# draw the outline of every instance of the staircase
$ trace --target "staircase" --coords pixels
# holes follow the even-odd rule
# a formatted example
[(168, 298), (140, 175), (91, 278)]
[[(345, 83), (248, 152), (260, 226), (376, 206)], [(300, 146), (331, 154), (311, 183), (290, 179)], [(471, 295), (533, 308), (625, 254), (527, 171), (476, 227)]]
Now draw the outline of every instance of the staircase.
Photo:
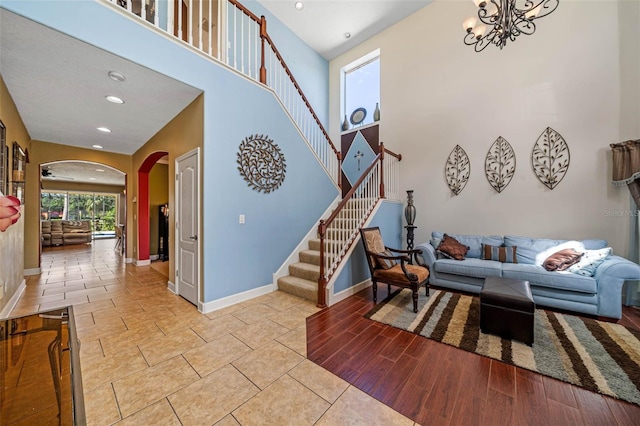
[[(289, 266), (289, 275), (278, 279), (277, 283), (280, 290), (317, 303), (318, 301), (318, 283), (320, 276), (320, 239), (313, 239), (308, 241), (308, 249), (302, 250), (298, 253), (299, 262)], [(327, 230), (327, 238), (324, 245), (328, 247), (328, 252), (334, 252), (333, 247), (339, 244), (337, 241), (354, 227), (361, 218), (357, 216), (356, 200), (349, 200), (346, 205), (338, 214)]]
[(315, 239), (309, 241), (307, 250), (303, 250), (298, 253), (299, 257), (299, 262), (289, 266), (289, 275), (278, 279), (278, 288), (283, 291), (317, 303), (318, 287), (318, 283), (320, 271), (320, 239)]

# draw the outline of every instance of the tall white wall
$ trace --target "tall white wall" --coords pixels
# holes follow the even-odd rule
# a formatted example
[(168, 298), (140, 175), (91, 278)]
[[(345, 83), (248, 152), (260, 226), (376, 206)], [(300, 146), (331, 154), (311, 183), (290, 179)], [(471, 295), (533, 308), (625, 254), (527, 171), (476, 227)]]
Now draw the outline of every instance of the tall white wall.
[[(621, 34), (636, 34), (640, 9), (632, 2), (563, 0), (554, 13), (538, 21), (538, 30), (533, 36), (521, 36), (501, 50), (491, 45), (479, 54), (463, 43), (462, 21), (476, 12), (472, 1), (437, 1), (330, 63), (330, 108), (332, 137), (338, 139), (340, 123), (339, 98), (340, 68), (376, 48), (381, 48), (381, 139), (390, 149), (402, 153), (401, 188), (414, 190), (417, 213), (417, 244), (427, 240), (432, 230), (455, 233), (506, 234), (561, 238), (606, 238), (619, 255), (628, 253), (629, 209), (628, 190), (610, 185), (611, 168), (610, 143), (640, 137), (638, 126), (638, 75), (639, 39), (620, 41)], [(548, 189), (534, 176), (530, 158), (534, 143), (548, 125), (564, 136), (570, 148), (571, 162), (566, 178), (553, 190)], [(517, 171), (509, 186), (500, 195), (491, 188), (484, 174), (484, 161), (489, 147), (500, 135), (508, 140), (516, 152)], [(460, 195), (454, 196), (447, 186), (444, 173), (446, 159), (457, 143), (464, 148), (471, 159), (471, 179)]]

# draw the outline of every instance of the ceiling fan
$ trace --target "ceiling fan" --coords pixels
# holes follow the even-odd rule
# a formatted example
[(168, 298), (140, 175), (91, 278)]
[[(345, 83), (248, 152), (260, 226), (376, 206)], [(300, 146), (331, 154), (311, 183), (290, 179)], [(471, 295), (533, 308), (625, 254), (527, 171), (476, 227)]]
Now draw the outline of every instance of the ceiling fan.
[(41, 176), (48, 179), (53, 180), (67, 180), (71, 181), (75, 180), (73, 177), (55, 176), (51, 170), (47, 168), (47, 169), (42, 168), (44, 169), (41, 169)]

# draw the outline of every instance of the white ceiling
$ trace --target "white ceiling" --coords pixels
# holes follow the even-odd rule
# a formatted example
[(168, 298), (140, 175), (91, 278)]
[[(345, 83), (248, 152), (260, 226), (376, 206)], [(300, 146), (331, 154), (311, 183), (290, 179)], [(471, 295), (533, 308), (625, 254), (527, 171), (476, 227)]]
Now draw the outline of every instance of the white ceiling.
[(86, 183), (125, 186), (125, 174), (118, 170), (102, 164), (80, 161), (62, 161), (41, 165), (41, 171), (48, 171), (41, 175), (42, 181), (54, 181), (69, 182)]
[[(0, 71), (25, 125), (32, 139), (92, 149), (93, 144), (103, 145), (105, 151), (126, 154), (132, 154), (145, 143), (199, 95), (201, 91), (156, 72), (0, 8)], [(110, 79), (107, 74), (114, 69), (126, 77), (125, 82), (117, 82)], [(106, 95), (115, 95), (125, 100), (125, 104), (119, 105), (106, 101)], [(113, 133), (104, 134), (95, 129), (101, 126), (109, 127)]]
[[(433, 0), (303, 0), (304, 8), (298, 12), (295, 7), (296, 0), (259, 0), (264, 6), (303, 40), (326, 59), (331, 60), (429, 4)], [(347, 39), (344, 35), (348, 31), (352, 36)]]

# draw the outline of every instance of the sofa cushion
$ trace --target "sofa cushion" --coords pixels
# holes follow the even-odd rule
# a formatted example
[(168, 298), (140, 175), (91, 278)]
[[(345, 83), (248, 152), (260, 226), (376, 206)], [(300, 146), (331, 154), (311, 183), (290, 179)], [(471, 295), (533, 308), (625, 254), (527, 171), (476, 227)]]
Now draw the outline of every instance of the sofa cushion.
[(502, 276), (506, 278), (512, 278), (528, 280), (532, 286), (545, 287), (587, 293), (597, 293), (597, 283), (595, 279), (591, 277), (587, 277), (564, 271), (560, 272), (552, 272), (546, 271), (542, 266), (527, 264), (505, 264), (502, 264)]
[(487, 244), (482, 244), (482, 254), (481, 258), (485, 260), (493, 260), (498, 261), (504, 263), (517, 263), (517, 259), (516, 255), (517, 247), (515, 246), (508, 247), (500, 246), (494, 246)]
[(502, 263), (496, 261), (467, 258), (461, 261), (444, 259), (439, 260), (434, 263), (434, 268), (437, 273), (445, 273), (480, 278), (485, 278), (490, 276), (499, 277), (502, 275)]
[(519, 264), (535, 264), (537, 255), (542, 252), (550, 248), (559, 245), (567, 240), (536, 239), (525, 237), (507, 235), (504, 239), (504, 246), (517, 246), (518, 248), (516, 256)]
[(465, 257), (469, 249), (469, 247), (459, 242), (454, 238), (444, 234), (443, 238), (437, 248), (437, 251), (445, 254), (456, 260), (463, 260)]
[[(502, 246), (504, 242), (502, 236), (487, 236), (475, 235), (453, 234), (447, 234), (454, 238), (460, 243), (469, 247), (466, 258), (481, 258), (481, 247), (482, 243), (497, 246)], [(434, 231), (432, 235), (431, 243), (434, 248), (437, 248), (444, 235), (442, 232)]]
[(583, 253), (579, 252), (572, 248), (566, 248), (553, 253), (551, 256), (547, 257), (543, 263), (543, 267), (548, 271), (563, 271), (575, 264), (579, 262), (583, 255)]

